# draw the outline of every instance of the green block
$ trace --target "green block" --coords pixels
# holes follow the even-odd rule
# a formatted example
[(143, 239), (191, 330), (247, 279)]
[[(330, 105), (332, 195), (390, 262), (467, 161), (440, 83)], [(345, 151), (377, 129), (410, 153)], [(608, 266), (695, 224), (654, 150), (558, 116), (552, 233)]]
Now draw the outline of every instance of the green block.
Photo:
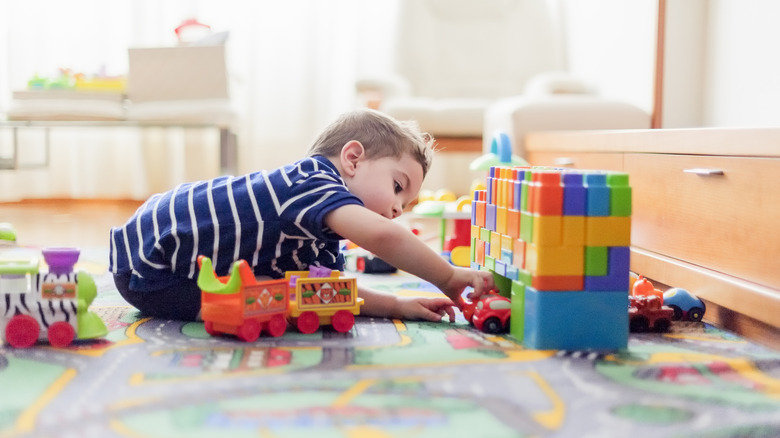
[(471, 238), (470, 253), (470, 262), (476, 262), (475, 254), (476, 250), (476, 238)]
[(606, 276), (608, 272), (608, 247), (585, 247), (584, 262), (584, 275), (589, 276)]
[(525, 313), (524, 309), (525, 297), (525, 284), (516, 281), (512, 281), (511, 286), (510, 306), (511, 312), (509, 332), (517, 341), (521, 343), (523, 342)]
[(519, 282), (523, 284), (523, 285), (530, 286), (532, 283), (532, 276), (530, 272), (526, 270), (518, 268), (518, 278), (517, 282)]
[(480, 240), (484, 241), (489, 243), (491, 240), (490, 241), (491, 234), (491, 230), (490, 230), (486, 228), (480, 228)]
[(492, 257), (488, 255), (485, 255), (485, 260), (484, 267), (491, 271), (495, 271), (495, 258)]
[(632, 212), (632, 189), (629, 185), (629, 178), (627, 173), (622, 173), (616, 172), (607, 175), (607, 185), (610, 189), (610, 215), (624, 217), (631, 216)]
[(512, 280), (499, 274), (494, 271), (491, 271), (493, 275), (494, 282), (499, 293), (499, 295), (509, 298), (511, 298), (511, 294)]
[(520, 234), (520, 238), (527, 243), (533, 243), (532, 241), (534, 221), (534, 216), (530, 213), (521, 211), (520, 214), (521, 219)]

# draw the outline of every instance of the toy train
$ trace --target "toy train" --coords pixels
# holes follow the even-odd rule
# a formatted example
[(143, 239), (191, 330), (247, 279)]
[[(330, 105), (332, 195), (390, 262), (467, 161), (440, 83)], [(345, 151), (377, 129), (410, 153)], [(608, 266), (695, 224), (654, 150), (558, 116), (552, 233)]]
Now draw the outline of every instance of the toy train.
[(46, 248), (41, 251), (49, 268), (49, 272), (39, 272), (39, 260), (34, 257), (21, 260), (0, 260), (0, 334), (5, 342), (16, 348), (25, 348), (30, 347), (40, 340), (48, 340), (49, 344), (55, 347), (64, 347), (70, 345), (74, 339), (91, 339), (105, 336), (108, 332), (105, 325), (98, 315), (87, 310), (98, 292), (93, 278), (86, 271), (74, 272), (73, 268), (79, 257), (79, 250), (72, 248)]
[(282, 336), (286, 332), (288, 321), (302, 333), (309, 334), (314, 332), (322, 325), (331, 325), (338, 333), (350, 331), (364, 299), (357, 297), (356, 279), (340, 277), (340, 272), (322, 268), (313, 268), (309, 271), (296, 271), (288, 272), (285, 279), (262, 281), (257, 281), (247, 262), (242, 259), (233, 263), (229, 276), (217, 277), (209, 257), (199, 256), (200, 271), (197, 282), (202, 292), (201, 314), (205, 329), (210, 335), (231, 334), (246, 342), (253, 342), (264, 332), (274, 337)]

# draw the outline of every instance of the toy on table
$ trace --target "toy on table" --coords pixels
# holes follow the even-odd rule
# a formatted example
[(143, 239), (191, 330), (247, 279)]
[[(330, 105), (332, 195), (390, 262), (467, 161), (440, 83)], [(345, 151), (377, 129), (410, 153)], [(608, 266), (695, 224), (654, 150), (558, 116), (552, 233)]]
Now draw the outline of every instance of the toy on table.
[(16, 232), (14, 228), (11, 224), (7, 223), (0, 223), (0, 245), (9, 245), (11, 246), (16, 244), (17, 236)]
[(9, 345), (18, 348), (32, 347), (38, 340), (47, 340), (52, 347), (63, 347), (70, 345), (74, 339), (91, 339), (105, 336), (108, 332), (105, 325), (98, 315), (87, 310), (98, 292), (93, 278), (84, 271), (74, 272), (73, 268), (79, 257), (79, 250), (74, 248), (46, 248), (41, 251), (49, 268), (49, 272), (40, 272), (38, 258), (33, 258), (22, 260), (0, 260), (0, 334)]
[(473, 301), (462, 300), (459, 306), (465, 318), (469, 323), (474, 325), (476, 329), (491, 334), (495, 334), (508, 331), (509, 327), (511, 312), (511, 304), (509, 299), (500, 295), (496, 291), (493, 290), (481, 296), (479, 300)]
[[(445, 190), (440, 190), (428, 197), (420, 196), (420, 202), (412, 208), (412, 212), (420, 217), (436, 218), (440, 219), (441, 223), (440, 235), (441, 239), (441, 254), (449, 258), (454, 265), (466, 267), (470, 265), (470, 222), (471, 216), (470, 209), (470, 197), (464, 196), (457, 199), (452, 192)], [(452, 221), (452, 234), (447, 236), (447, 221)]]
[(347, 240), (342, 245), (342, 252), (345, 258), (345, 270), (356, 272), (371, 274), (376, 274), (393, 273), (397, 272), (397, 268), (386, 262), (369, 251), (360, 247), (352, 242)]
[(701, 321), (706, 310), (704, 302), (685, 289), (679, 288), (672, 288), (663, 293), (664, 304), (670, 307), (673, 311), (672, 320), (684, 320), (696, 322)]
[(198, 256), (200, 271), (197, 282), (202, 291), (201, 313), (205, 329), (212, 336), (222, 333), (234, 335), (245, 342), (254, 342), (263, 331), (274, 337), (282, 336), (286, 331), (289, 319), (301, 333), (313, 333), (322, 325), (331, 325), (337, 332), (347, 332), (354, 326), (354, 318), (363, 302), (357, 295), (356, 279), (352, 278), (341, 278), (338, 271), (321, 272), (315, 266), (309, 271), (289, 271), (285, 279), (257, 281), (247, 262), (243, 260), (236, 261), (233, 265), (229, 276), (216, 277), (210, 257)]

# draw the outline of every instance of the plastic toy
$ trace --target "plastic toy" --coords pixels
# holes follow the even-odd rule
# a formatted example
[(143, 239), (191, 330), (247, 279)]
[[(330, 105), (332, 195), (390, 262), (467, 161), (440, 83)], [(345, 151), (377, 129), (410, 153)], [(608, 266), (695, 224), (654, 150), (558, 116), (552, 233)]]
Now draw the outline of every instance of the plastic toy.
[(659, 298), (661, 305), (663, 305), (664, 301), (664, 296), (663, 292), (655, 288), (651, 282), (646, 278), (641, 275), (639, 275), (637, 279), (633, 284), (631, 290), (633, 296), (655, 296)]
[[(470, 223), (471, 213), (467, 210), (470, 206), (470, 197), (457, 198), (450, 192), (441, 190), (428, 199), (421, 196), (420, 201), (412, 210), (414, 214), (424, 217), (439, 218), (441, 222), (440, 228), (441, 250), (443, 255), (449, 258), (454, 265), (468, 267), (470, 263), (468, 257), (464, 257), (459, 254), (467, 254), (470, 246)], [(447, 221), (452, 221), (452, 235), (447, 235)]]
[(500, 295), (494, 291), (489, 292), (491, 293), (485, 294), (476, 301), (464, 301), (461, 305), (461, 309), (467, 321), (475, 326), (475, 328), (486, 333), (495, 334), (508, 331), (511, 312), (509, 299)]
[(354, 318), (363, 302), (357, 295), (356, 279), (350, 278), (341, 278), (339, 272), (327, 270), (323, 272), (317, 270), (288, 272), (285, 279), (258, 282), (247, 262), (242, 259), (234, 263), (229, 276), (216, 277), (210, 258), (199, 255), (200, 271), (197, 282), (202, 291), (202, 304), (201, 313), (205, 329), (212, 336), (222, 333), (234, 335), (245, 342), (253, 342), (264, 332), (274, 337), (282, 336), (286, 332), (288, 320), (302, 333), (313, 333), (322, 325), (331, 325), (337, 332), (347, 332), (354, 326)]
[(672, 320), (684, 320), (697, 322), (701, 321), (706, 311), (706, 307), (703, 301), (699, 299), (687, 290), (680, 288), (672, 288), (663, 293), (664, 300), (664, 304), (670, 307), (673, 311)]
[(105, 336), (108, 332), (105, 325), (98, 315), (88, 310), (97, 293), (96, 285), (92, 277), (86, 271), (74, 272), (73, 268), (79, 257), (79, 250), (72, 248), (45, 248), (42, 253), (49, 268), (49, 272), (40, 272), (38, 258), (23, 260), (0, 260), (0, 334), (7, 343), (16, 348), (25, 348), (33, 346), (38, 340), (47, 340), (52, 347), (63, 347), (70, 345), (74, 339), (91, 339)]
[(663, 305), (661, 300), (655, 295), (634, 295), (629, 297), (630, 302), (629, 313), (629, 330), (632, 332), (646, 332), (650, 330), (658, 332), (664, 332), (668, 331), (671, 324), (671, 319), (675, 311), (670, 307)]
[(0, 245), (15, 245), (17, 238), (16, 232), (12, 225), (8, 223), (0, 223)]
[(570, 350), (614, 350), (627, 347), (629, 330), (628, 307), (631, 212), (631, 190), (626, 173), (532, 167), (491, 167), (483, 190), (477, 190), (472, 201), (471, 238), (471, 267), (492, 271), (501, 295), (510, 296), (511, 312), (510, 334), (528, 348)]

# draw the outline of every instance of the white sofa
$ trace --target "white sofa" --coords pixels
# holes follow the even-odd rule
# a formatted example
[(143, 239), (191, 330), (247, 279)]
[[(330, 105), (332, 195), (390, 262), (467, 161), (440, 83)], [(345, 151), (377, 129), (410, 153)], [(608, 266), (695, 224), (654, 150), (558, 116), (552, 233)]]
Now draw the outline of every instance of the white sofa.
[(488, 150), (494, 130), (502, 130), (511, 136), (517, 153), (522, 156), (523, 134), (532, 130), (554, 129), (649, 128), (649, 115), (630, 104), (605, 100), (590, 92), (583, 82), (566, 74), (561, 34), (548, 0), (400, 0), (393, 70), (362, 78), (356, 84), (357, 90), (367, 104), (398, 118), (418, 121), (422, 129), (431, 133), (445, 150), (453, 144), (466, 142), (470, 151)]

